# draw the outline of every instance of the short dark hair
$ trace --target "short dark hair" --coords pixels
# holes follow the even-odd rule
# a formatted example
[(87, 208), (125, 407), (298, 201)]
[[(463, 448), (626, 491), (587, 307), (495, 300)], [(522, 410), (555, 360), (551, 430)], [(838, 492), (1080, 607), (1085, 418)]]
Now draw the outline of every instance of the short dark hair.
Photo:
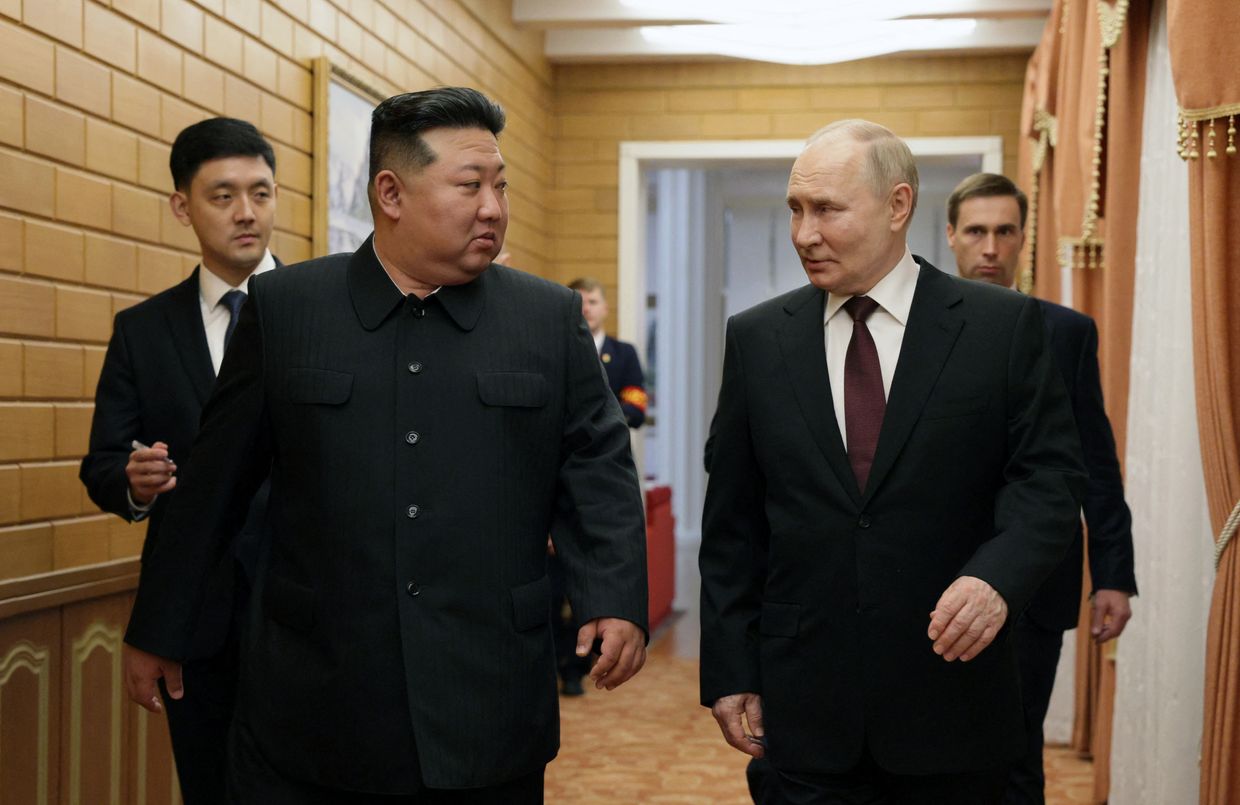
[(422, 132), (437, 128), (467, 129), (478, 128), (487, 130), (498, 137), (506, 124), (506, 115), (502, 107), (477, 90), (465, 87), (439, 87), (433, 89), (396, 95), (385, 99), (374, 109), (371, 119), (369, 179), (372, 184), (378, 172), (399, 166), (420, 169), (432, 163), (437, 157), (421, 137)]
[(217, 159), (232, 157), (261, 157), (275, 174), (276, 160), (272, 147), (253, 124), (242, 120), (224, 117), (208, 118), (187, 127), (177, 135), (172, 147), (169, 163), (174, 186), (179, 192), (188, 190), (194, 177), (203, 163)]
[(1028, 210), (1028, 200), (1024, 192), (1013, 182), (1004, 175), (983, 172), (974, 174), (966, 178), (957, 185), (947, 200), (947, 213), (948, 223), (954, 228), (957, 224), (960, 205), (969, 198), (1006, 196), (1015, 198), (1019, 208), (1021, 230), (1025, 227)]
[(598, 291), (605, 297), (605, 293), (604, 286), (596, 279), (589, 277), (581, 277), (574, 280), (568, 284), (568, 288), (583, 294)]

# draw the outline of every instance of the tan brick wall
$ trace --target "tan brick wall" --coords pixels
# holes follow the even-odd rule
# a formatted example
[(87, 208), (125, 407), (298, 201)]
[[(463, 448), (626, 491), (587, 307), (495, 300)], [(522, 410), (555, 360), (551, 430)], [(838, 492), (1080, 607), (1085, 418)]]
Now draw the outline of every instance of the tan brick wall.
[(114, 313), (183, 279), (197, 262), (196, 241), (167, 209), (169, 145), (182, 126), (219, 113), (248, 119), (258, 125), (276, 148), (281, 189), (273, 251), (288, 263), (310, 257), (312, 96), (311, 59), (323, 55), (382, 90), (393, 92), (442, 84), (468, 84), (489, 93), (509, 109), (509, 127), (501, 143), (511, 167), (513, 221), (508, 241), (517, 265), (545, 273), (550, 262), (547, 203), (552, 179), (553, 76), (538, 35), (511, 27), (511, 0), (0, 0), (0, 579), (135, 555), (144, 530), (98, 513), (75, 476), (89, 433), (93, 396)]
[(1020, 109), (1027, 55), (970, 57), (886, 58), (817, 67), (794, 67), (740, 62), (559, 66), (555, 72), (555, 182), (549, 197), (550, 226), (554, 247), (551, 277), (564, 282), (584, 273), (596, 277), (614, 292), (617, 272), (618, 144), (623, 141), (737, 139), (801, 139), (832, 120), (859, 116), (876, 121), (907, 137), (1002, 135), (1005, 171), (1015, 176)]

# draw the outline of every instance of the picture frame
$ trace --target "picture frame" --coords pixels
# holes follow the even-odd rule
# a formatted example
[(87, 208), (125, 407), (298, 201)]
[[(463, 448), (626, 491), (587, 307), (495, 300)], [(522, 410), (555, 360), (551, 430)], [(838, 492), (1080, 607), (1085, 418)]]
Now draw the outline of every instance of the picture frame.
[(334, 253), (355, 251), (374, 228), (366, 190), (369, 176), (369, 149), (370, 113), (387, 95), (335, 64), (324, 56), (313, 61), (314, 100), (313, 151), (312, 248), (315, 257)]

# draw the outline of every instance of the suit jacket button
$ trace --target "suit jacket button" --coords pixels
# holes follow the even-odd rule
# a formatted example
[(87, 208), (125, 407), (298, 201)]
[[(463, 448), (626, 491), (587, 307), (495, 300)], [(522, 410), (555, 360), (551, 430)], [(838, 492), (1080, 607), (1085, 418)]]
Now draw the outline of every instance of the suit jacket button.
[(411, 445), (417, 444), (420, 438), (419, 432), (413, 431), (409, 431), (405, 436), (406, 442)]
[(418, 361), (414, 361), (409, 363), (407, 368), (410, 373), (417, 374), (421, 372), (423, 368), (423, 364)]
[(410, 519), (415, 519), (419, 516), (420, 510), (418, 505), (410, 505), (406, 511), (407, 517)]
[(420, 593), (420, 589), (415, 581), (409, 581), (406, 586), (406, 592), (412, 597), (417, 597)]
[(867, 529), (871, 526), (871, 522), (870, 518), (866, 515), (861, 515), (858, 521), (858, 526), (863, 529)]

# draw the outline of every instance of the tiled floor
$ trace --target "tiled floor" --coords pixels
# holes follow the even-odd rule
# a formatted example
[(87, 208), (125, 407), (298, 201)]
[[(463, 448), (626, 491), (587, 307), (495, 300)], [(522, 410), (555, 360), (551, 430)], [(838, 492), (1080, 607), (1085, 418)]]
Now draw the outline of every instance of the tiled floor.
[[(634, 803), (749, 803), (744, 774), (747, 758), (725, 744), (708, 710), (697, 705), (696, 619), (682, 618), (656, 636), (646, 668), (626, 685), (614, 692), (588, 690), (584, 697), (561, 698), (562, 753), (547, 769), (546, 800), (553, 805), (626, 805)], [(1047, 805), (1074, 805), (1089, 803), (1093, 784), (1091, 765), (1066, 748), (1050, 748), (1047, 752)]]

